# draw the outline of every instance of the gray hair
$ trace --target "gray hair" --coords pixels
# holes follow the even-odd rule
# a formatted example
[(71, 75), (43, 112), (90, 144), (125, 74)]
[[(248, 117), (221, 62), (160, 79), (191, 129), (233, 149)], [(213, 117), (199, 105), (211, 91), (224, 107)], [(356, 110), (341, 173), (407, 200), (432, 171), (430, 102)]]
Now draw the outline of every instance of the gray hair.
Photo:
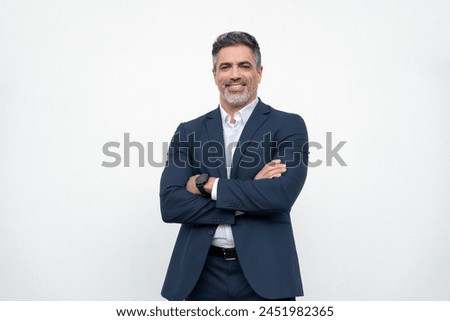
[(254, 57), (256, 61), (257, 67), (261, 67), (261, 55), (259, 45), (255, 38), (251, 35), (245, 32), (235, 31), (229, 32), (218, 36), (216, 40), (213, 44), (212, 52), (213, 62), (213, 68), (216, 69), (217, 56), (218, 52), (222, 49), (226, 47), (234, 46), (239, 45), (244, 45), (248, 47), (252, 50)]

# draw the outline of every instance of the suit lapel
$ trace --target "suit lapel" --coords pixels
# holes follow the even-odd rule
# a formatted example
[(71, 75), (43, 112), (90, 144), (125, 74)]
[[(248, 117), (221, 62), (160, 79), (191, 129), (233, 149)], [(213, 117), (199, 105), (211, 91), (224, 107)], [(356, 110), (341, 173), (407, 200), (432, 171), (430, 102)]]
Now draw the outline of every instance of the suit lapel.
[(242, 146), (243, 143), (251, 141), (255, 134), (257, 130), (268, 118), (270, 112), (268, 106), (263, 103), (259, 101), (247, 122), (239, 139), (238, 145), (234, 153), (232, 167), (231, 171), (230, 178), (237, 179), (237, 174), (238, 166), (243, 154), (245, 154), (246, 147), (248, 147), (247, 143)]
[(224, 145), (223, 130), (221, 116), (219, 107), (206, 115), (206, 127), (209, 140), (206, 144), (210, 144), (211, 147), (215, 146), (219, 149), (217, 154), (222, 156), (214, 158), (221, 162), (220, 166), (215, 168), (218, 174), (217, 177), (227, 178), (226, 167), (225, 152)]

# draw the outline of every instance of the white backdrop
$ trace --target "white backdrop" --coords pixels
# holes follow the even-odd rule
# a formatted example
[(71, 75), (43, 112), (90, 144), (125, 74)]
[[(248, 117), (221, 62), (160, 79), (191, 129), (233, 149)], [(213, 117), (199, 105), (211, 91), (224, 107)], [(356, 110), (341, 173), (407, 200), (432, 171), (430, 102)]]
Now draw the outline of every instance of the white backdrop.
[[(211, 73), (211, 44), (220, 33), (241, 29), (255, 35), (261, 46), (264, 70), (259, 96), (274, 107), (302, 115), (308, 126), (311, 140), (326, 145), (326, 132), (332, 132), (334, 145), (347, 140), (339, 153), (348, 166), (322, 164), (310, 169), (306, 184), (292, 211), (296, 239), (300, 257), (306, 300), (450, 300), (449, 136), (450, 106), (450, 1), (416, 1), (293, 1), (110, 1), (23, 1), (1, 0), (0, 13), (0, 300), (162, 300), (160, 289), (179, 226), (164, 223), (160, 220), (158, 189), (162, 168), (148, 165), (139, 168), (137, 147), (131, 150), (131, 167), (104, 168), (102, 161), (113, 161), (102, 152), (103, 144), (114, 140), (122, 145), (117, 151), (123, 156), (124, 133), (144, 145), (153, 141), (155, 162), (162, 160), (162, 143), (169, 140), (178, 124), (211, 110), (219, 101)], [(325, 150), (311, 149), (311, 160), (325, 160)]]

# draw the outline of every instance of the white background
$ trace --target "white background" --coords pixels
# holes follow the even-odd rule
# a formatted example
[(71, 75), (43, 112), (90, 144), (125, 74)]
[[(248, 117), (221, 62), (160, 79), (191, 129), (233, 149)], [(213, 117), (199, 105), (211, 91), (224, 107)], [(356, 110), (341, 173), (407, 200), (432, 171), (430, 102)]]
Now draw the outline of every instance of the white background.
[[(450, 300), (449, 144), (450, 98), (450, 1), (330, 1), (141, 1), (23, 1), (1, 0), (0, 7), (0, 300), (162, 300), (160, 290), (179, 226), (163, 223), (160, 217), (158, 191), (162, 167), (139, 167), (137, 149), (131, 151), (131, 167), (102, 168), (102, 161), (113, 161), (102, 153), (103, 144), (113, 140), (123, 145), (124, 133), (144, 145), (153, 141), (155, 162), (162, 159), (162, 143), (169, 140), (178, 124), (206, 113), (218, 104), (218, 94), (211, 75), (211, 44), (219, 34), (240, 29), (255, 35), (261, 45), (264, 73), (258, 96), (276, 108), (300, 114), (306, 120), (311, 140), (325, 145), (326, 132), (333, 132), (333, 147), (340, 141), (348, 141), (339, 153), (348, 166), (344, 167), (337, 163), (311, 168), (303, 190), (292, 211), (306, 300)], [(311, 149), (311, 160), (325, 160), (325, 150)]]

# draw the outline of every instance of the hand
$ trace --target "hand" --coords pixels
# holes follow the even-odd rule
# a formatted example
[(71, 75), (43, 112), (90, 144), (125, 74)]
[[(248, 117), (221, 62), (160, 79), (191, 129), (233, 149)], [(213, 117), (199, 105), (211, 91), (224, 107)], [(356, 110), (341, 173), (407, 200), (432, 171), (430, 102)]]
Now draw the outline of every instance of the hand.
[[(197, 195), (201, 195), (201, 194), (196, 185), (196, 178), (200, 175), (195, 175), (190, 177), (186, 185), (186, 190), (193, 194)], [(209, 194), (211, 194), (212, 190), (213, 184), (216, 178), (214, 177), (209, 177), (208, 181), (207, 182), (204, 186), (205, 191)]]
[(273, 160), (265, 165), (255, 177), (254, 179), (256, 180), (261, 179), (269, 179), (279, 177), (284, 173), (287, 171), (286, 165), (281, 163), (281, 160), (277, 159)]
[(196, 186), (196, 178), (200, 175), (193, 175), (195, 176), (191, 176), (186, 184), (186, 190), (191, 193), (197, 195), (201, 195), (201, 193), (200, 192)]

